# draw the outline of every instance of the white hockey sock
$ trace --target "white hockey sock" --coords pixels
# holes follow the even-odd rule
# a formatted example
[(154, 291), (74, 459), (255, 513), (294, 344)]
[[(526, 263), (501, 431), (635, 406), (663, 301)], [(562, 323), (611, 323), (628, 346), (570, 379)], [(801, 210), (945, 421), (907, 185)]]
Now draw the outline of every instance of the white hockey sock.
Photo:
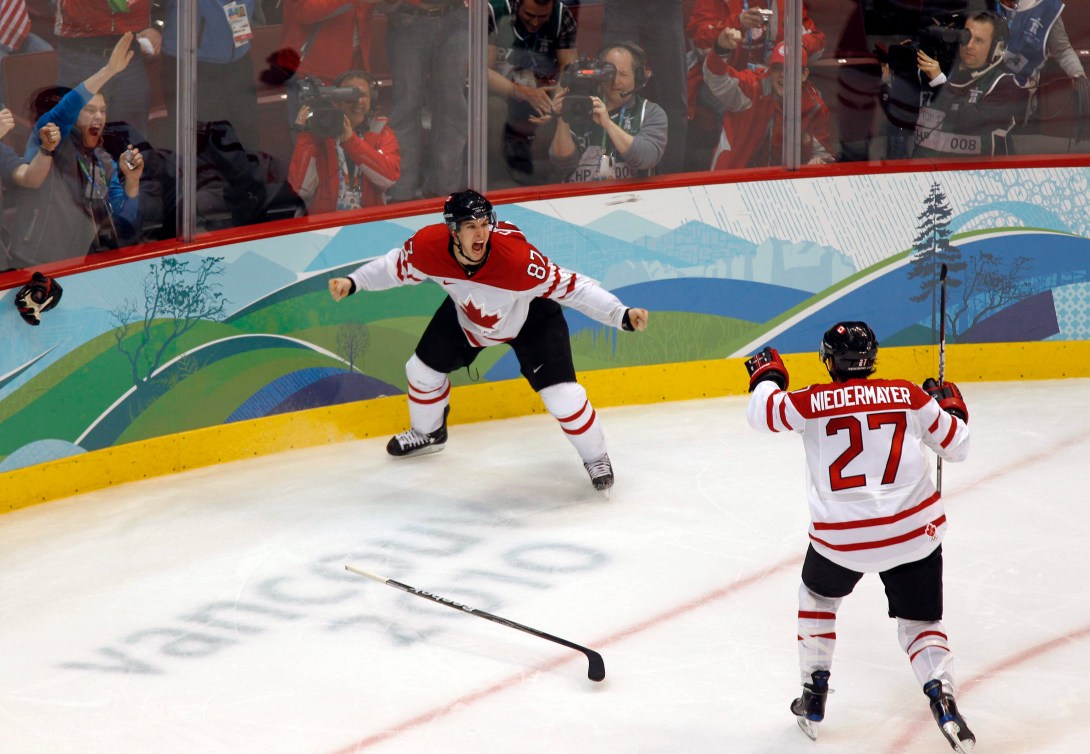
[(938, 679), (947, 693), (954, 694), (953, 657), (948, 645), (947, 635), (941, 622), (914, 621), (898, 618), (898, 639), (903, 649), (908, 655), (911, 666), (921, 687), (930, 680)]
[(542, 389), (539, 393), (547, 410), (559, 423), (566, 436), (575, 448), (584, 462), (591, 462), (597, 460), (607, 453), (605, 439), (600, 423), (583, 387), (575, 382), (565, 382)]
[(406, 373), (408, 384), (409, 412), (412, 428), (425, 433), (435, 432), (442, 425), (445, 409), (449, 402), (450, 384), (446, 374), (440, 373), (424, 364), (414, 353), (406, 365)]
[(828, 598), (814, 593), (802, 583), (799, 590), (798, 633), (799, 665), (803, 684), (812, 682), (811, 673), (817, 670), (831, 670), (831, 666), (836, 642), (835, 625), (837, 611), (843, 598)]

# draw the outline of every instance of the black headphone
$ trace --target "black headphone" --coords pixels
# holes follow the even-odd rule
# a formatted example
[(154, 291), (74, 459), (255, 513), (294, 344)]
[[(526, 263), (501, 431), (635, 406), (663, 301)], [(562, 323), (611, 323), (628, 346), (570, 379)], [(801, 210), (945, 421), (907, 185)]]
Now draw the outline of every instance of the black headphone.
[(1009, 26), (1005, 17), (991, 10), (984, 10), (969, 15), (966, 21), (979, 21), (991, 23), (994, 31), (988, 58), (990, 64), (1003, 54), (1010, 34)]
[(623, 49), (628, 51), (633, 58), (634, 88), (629, 94), (640, 91), (645, 87), (650, 76), (646, 69), (646, 54), (640, 46), (631, 41), (617, 41), (608, 43), (600, 49), (597, 57), (600, 62), (605, 62), (605, 57), (612, 49)]
[(370, 98), (370, 108), (368, 116), (374, 114), (378, 100), (379, 92), (379, 82), (373, 75), (363, 70), (355, 69), (346, 71), (339, 75), (335, 80), (333, 85), (336, 87), (344, 86), (344, 82), (350, 79), (362, 79), (368, 82)]

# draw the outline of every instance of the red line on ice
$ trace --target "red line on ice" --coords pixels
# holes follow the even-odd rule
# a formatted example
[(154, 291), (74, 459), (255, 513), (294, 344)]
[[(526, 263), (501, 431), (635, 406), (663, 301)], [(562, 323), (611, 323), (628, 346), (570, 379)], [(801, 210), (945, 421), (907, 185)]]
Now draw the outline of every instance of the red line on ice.
[[(791, 556), (681, 605), (664, 611), (655, 616), (635, 624), (591, 645), (592, 648), (606, 647), (634, 635), (648, 630), (710, 604), (729, 597), (786, 569), (801, 566), (802, 556)], [(492, 696), (524, 681), (527, 674), (517, 673), (486, 688), (465, 695), (449, 703), (408, 719), (338, 750), (332, 754), (355, 754), (464, 707)], [(538, 666), (535, 672), (546, 672), (583, 656), (576, 654), (566, 654), (554, 660)]]

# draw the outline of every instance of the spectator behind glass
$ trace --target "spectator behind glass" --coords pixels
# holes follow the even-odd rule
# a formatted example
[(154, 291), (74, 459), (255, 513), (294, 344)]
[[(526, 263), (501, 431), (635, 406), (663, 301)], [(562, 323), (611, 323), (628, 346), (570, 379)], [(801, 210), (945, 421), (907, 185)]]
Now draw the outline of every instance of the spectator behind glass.
[(148, 72), (145, 63), (147, 57), (160, 54), (162, 36), (158, 26), (152, 23), (152, 0), (57, 0), (56, 21), (58, 60), (58, 85), (75, 87), (99, 70), (109, 57), (121, 34), (131, 32), (135, 37), (133, 61), (101, 93), (111, 102), (111, 116), (117, 121), (127, 123), (135, 134), (142, 138), (147, 135), (150, 97)]
[[(386, 204), (385, 192), (400, 177), (400, 153), (397, 140), (386, 118), (373, 115), (377, 87), (365, 71), (346, 71), (334, 81), (336, 87), (353, 87), (360, 93), (357, 100), (350, 102), (334, 101), (331, 106), (343, 114), (340, 132), (334, 136), (326, 136), (306, 130), (298, 132), (289, 172), (289, 183), (306, 205), (306, 213), (313, 214)], [(306, 129), (309, 120), (314, 124), (333, 121), (328, 116), (312, 119), (310, 106), (305, 105), (300, 108), (296, 122), (297, 129)]]
[(647, 77), (642, 50), (634, 44), (618, 43), (603, 48), (598, 61), (615, 67), (615, 74), (601, 83), (598, 96), (589, 96), (590, 115), (583, 117), (565, 113), (565, 99), (574, 100), (575, 95), (565, 91), (556, 101), (555, 106), (561, 114), (550, 149), (550, 159), (566, 181), (572, 182), (641, 177), (652, 174), (667, 148), (668, 120), (662, 108), (639, 95)]
[[(491, 4), (488, 84), (490, 93), (489, 130), (500, 136), (504, 161), (512, 178), (521, 183), (542, 183), (546, 180), (535, 167), (543, 141), (547, 145), (555, 128), (552, 98), (561, 70), (577, 59), (575, 18), (565, 3), (555, 0), (494, 0)], [(497, 141), (490, 136), (490, 144)]]
[[(26, 0), (0, 0), (0, 59), (10, 55), (46, 51), (53, 49), (49, 43), (31, 31), (31, 23), (27, 8)], [(0, 102), (4, 101), (2, 83), (0, 79)]]
[(971, 15), (964, 23), (970, 37), (958, 47), (957, 58), (948, 75), (941, 71), (939, 62), (921, 50), (917, 52), (918, 67), (929, 81), (916, 124), (914, 157), (954, 157), (976, 155), (1001, 155), (1010, 153), (1008, 137), (1017, 120), (1026, 115), (1028, 95), (1015, 81), (1013, 75), (1003, 64), (1001, 45), (1008, 35), (1005, 22), (993, 13), (985, 11)]
[[(386, 51), (393, 82), (390, 122), (401, 148), (401, 177), (388, 194), (392, 202), (447, 195), (465, 186), (468, 109), (466, 90), (468, 63), (468, 12), (465, 0), (403, 0), (388, 14)], [(424, 113), (430, 114), (430, 129), (424, 130)]]
[[(60, 141), (52, 158), (53, 166), (39, 190), (21, 192), (14, 224), (11, 254), (13, 266), (23, 267), (76, 257), (133, 243), (139, 230), (139, 183), (144, 161), (138, 150), (131, 147), (118, 166), (102, 146), (102, 134), (106, 124), (106, 106), (101, 91), (108, 82), (122, 72), (134, 57), (131, 47), (134, 35), (129, 31), (118, 39), (105, 66), (76, 88), (68, 92), (53, 109), (38, 119), (24, 158), (28, 160), (55, 136)], [(41, 140), (42, 127), (55, 123), (57, 131), (46, 143)]]
[[(773, 52), (767, 69), (737, 71), (728, 62), (735, 47), (744, 37), (740, 30), (726, 28), (721, 32), (704, 64), (704, 80), (724, 112), (720, 138), (712, 159), (712, 170), (748, 168), (781, 165), (783, 152), (784, 44), (778, 45)], [(799, 156), (803, 164), (822, 164), (835, 161), (829, 149), (829, 112), (818, 92), (808, 81), (807, 54), (802, 50), (802, 132)]]
[[(259, 142), (257, 115), (257, 91), (250, 51), (254, 26), (260, 23), (260, 9), (256, 0), (236, 0), (226, 3), (221, 0), (197, 0), (198, 33), (196, 41), (196, 119), (201, 122), (225, 121), (231, 124), (240, 142), (254, 150)], [(172, 122), (176, 122), (179, 0), (168, 0), (163, 33), (163, 63), (161, 67), (161, 81), (167, 110)]]
[[(1054, 60), (1071, 83), (1078, 96), (1075, 120), (1085, 120), (1090, 113), (1090, 87), (1080, 57), (1071, 44), (1061, 14), (1065, 6), (1062, 0), (992, 0), (992, 8), (999, 16), (1007, 21), (1010, 31), (1006, 47), (1003, 54), (1006, 65), (1014, 74), (1016, 83), (1030, 90), (1030, 116), (1038, 109), (1038, 90), (1041, 84), (1042, 69), (1049, 60)], [(1084, 122), (1074, 124), (1076, 139), (1086, 138), (1090, 125)]]
[[(785, 12), (782, 0), (773, 3), (742, 0), (696, 0), (686, 28), (696, 50), (698, 63), (690, 68), (688, 80), (689, 100), (689, 118), (695, 117), (696, 104), (701, 101), (715, 109), (716, 105), (714, 98), (709, 99), (707, 90), (703, 86), (703, 60), (725, 28), (743, 31), (743, 39), (734, 50), (728, 62), (737, 70), (753, 65), (760, 67), (766, 65), (776, 44), (783, 41)], [(825, 50), (825, 35), (813, 22), (804, 3), (802, 25), (802, 46), (809, 60), (817, 60)], [(775, 35), (769, 33), (774, 23), (776, 30)], [(762, 14), (761, 9), (772, 11)]]
[[(47, 122), (39, 128), (40, 149), (36, 151), (28, 163), (7, 144), (0, 143), (0, 213), (3, 209), (3, 190), (16, 186), (34, 189), (42, 184), (51, 170), (53, 153), (60, 141), (60, 130), (53, 122)], [(8, 259), (8, 251), (11, 244), (11, 234), (5, 225), (2, 244), (0, 242), (0, 271), (16, 268), (15, 261)], [(9, 109), (3, 107), (0, 111), (0, 140), (13, 130), (15, 123), (14, 117)]]
[(638, 44), (644, 52), (645, 63), (654, 71), (644, 96), (661, 106), (667, 117), (668, 127), (666, 150), (656, 169), (660, 173), (682, 172), (684, 165), (688, 126), (688, 107), (686, 87), (686, 42), (682, 3), (675, 0), (605, 0), (604, 32), (606, 42), (612, 44), (631, 42)]
[(308, 76), (316, 78), (328, 86), (345, 70), (371, 70), (372, 18), (377, 0), (287, 0), (283, 7), (282, 55), (288, 58), (281, 61), (285, 68), (296, 73), (287, 86), (287, 119), (293, 122), (299, 110), (298, 82)]

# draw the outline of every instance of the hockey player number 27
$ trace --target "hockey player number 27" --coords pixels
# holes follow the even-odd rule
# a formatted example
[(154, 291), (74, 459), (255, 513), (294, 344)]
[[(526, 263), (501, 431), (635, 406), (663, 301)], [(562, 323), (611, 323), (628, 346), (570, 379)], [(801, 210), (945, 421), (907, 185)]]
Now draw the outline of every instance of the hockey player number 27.
[[(889, 451), (880, 484), (892, 484), (896, 478), (901, 456), (907, 421), (905, 412), (879, 412), (866, 415), (868, 433), (864, 436), (861, 420), (855, 415), (837, 417), (829, 421), (826, 427), (826, 434), (831, 437), (846, 431), (850, 445), (829, 466), (830, 489), (836, 491), (866, 486), (867, 481), (864, 473), (844, 477), (843, 472), (847, 465), (864, 451), (864, 439), (869, 445), (889, 437)], [(886, 426), (892, 426), (893, 430), (891, 435), (887, 432), (876, 432)]]

